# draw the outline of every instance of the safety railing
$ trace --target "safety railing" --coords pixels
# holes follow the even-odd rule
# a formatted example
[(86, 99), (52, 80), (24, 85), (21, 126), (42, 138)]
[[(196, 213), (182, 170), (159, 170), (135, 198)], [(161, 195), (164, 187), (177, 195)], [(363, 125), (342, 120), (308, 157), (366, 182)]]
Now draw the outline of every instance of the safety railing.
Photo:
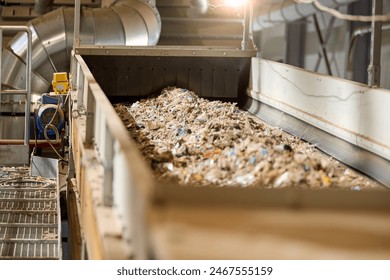
[[(0, 94), (25, 95), (26, 97), (25, 116), (24, 145), (29, 145), (29, 119), (30, 115), (31, 93), (31, 80), (32, 46), (32, 34), (30, 29), (26, 26), (0, 26), (0, 47), (3, 43), (3, 31), (19, 32), (20, 31), (26, 32), (28, 39), (28, 43), (26, 63), (26, 78), (25, 82), (26, 84), (25, 89), (15, 90), (2, 90), (2, 86), (0, 83)], [(2, 69), (2, 60), (0, 55), (0, 69)], [(3, 74), (0, 71), (0, 82)]]
[[(30, 115), (31, 97), (31, 93), (32, 51), (32, 33), (28, 26), (20, 26), (0, 25), (0, 45), (2, 51), (3, 41), (3, 32), (25, 32), (28, 39), (27, 42), (28, 46), (27, 46), (25, 74), (25, 89), (12, 89), (2, 90), (2, 85), (0, 82), (0, 101), (2, 95), (23, 95), (26, 97), (25, 108), (24, 135), (24, 140), (23, 142), (25, 149), (22, 149), (22, 155), (21, 152), (20, 145), (10, 145), (6, 148), (7, 152), (15, 155), (19, 155), (22, 157), (14, 156), (10, 158), (6, 156), (7, 160), (5, 163), (10, 164), (27, 164), (29, 161), (29, 149), (30, 127)], [(2, 57), (0, 54), (0, 81), (2, 81)], [(0, 152), (3, 152), (4, 149), (1, 149)]]

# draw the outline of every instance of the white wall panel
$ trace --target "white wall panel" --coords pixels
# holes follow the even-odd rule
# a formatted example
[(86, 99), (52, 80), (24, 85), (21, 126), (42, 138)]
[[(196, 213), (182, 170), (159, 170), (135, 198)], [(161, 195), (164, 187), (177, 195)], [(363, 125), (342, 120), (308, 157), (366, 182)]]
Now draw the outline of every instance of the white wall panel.
[(389, 128), (390, 112), (390, 91), (382, 89), (372, 89), (362, 84), (352, 82), (342, 79), (307, 71), (294, 67), (258, 58), (253, 58), (252, 63), (251, 83), (250, 88), (252, 97), (305, 121), (312, 125), (339, 137), (349, 142), (390, 160), (390, 132)]

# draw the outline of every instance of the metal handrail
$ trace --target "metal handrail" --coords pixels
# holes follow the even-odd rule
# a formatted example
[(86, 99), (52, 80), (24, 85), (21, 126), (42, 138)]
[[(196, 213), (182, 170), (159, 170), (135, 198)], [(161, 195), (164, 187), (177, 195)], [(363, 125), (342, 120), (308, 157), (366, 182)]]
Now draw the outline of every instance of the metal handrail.
[[(4, 25), (0, 25), (0, 45), (2, 51), (3, 37), (3, 31), (19, 32), (21, 31), (27, 33), (27, 38), (28, 38), (27, 42), (26, 67), (26, 89), (4, 91), (4, 93), (10, 94), (21, 95), (26, 95), (25, 115), (24, 140), (24, 145), (29, 145), (30, 129), (29, 122), (30, 124), (30, 119), (31, 85), (32, 59), (32, 33), (28, 26), (18, 26)], [(1, 100), (2, 88), (1, 82), (2, 80), (2, 75), (1, 71), (2, 67), (2, 57), (0, 54), (0, 98)]]

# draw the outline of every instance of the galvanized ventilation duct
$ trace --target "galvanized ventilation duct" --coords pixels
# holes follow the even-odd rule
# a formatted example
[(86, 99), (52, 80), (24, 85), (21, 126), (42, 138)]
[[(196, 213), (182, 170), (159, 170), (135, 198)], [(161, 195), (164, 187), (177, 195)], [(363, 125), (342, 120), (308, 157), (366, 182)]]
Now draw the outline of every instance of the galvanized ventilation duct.
[[(161, 21), (160, 16), (155, 6), (151, 5), (151, 1), (133, 0), (119, 0), (108, 8), (85, 8), (81, 10), (80, 36), (81, 44), (108, 45), (132, 45), (137, 46), (154, 45), (158, 42), (161, 30)], [(34, 19), (27, 24), (33, 33), (32, 52), (32, 91), (38, 93), (48, 92), (54, 72), (69, 72), (70, 52), (73, 46), (74, 20), (74, 8), (60, 8), (56, 10)], [(27, 47), (27, 36), (23, 33), (18, 33), (3, 51), (2, 84), (11, 88), (20, 88), (24, 86), (25, 72), (25, 58)]]
[[(315, 14), (319, 10), (312, 4), (306, 4), (298, 3), (293, 0), (278, 1), (278, 3), (275, 3), (275, 0), (270, 0), (267, 6), (266, 4), (267, 2), (260, 1), (254, 8), (253, 30), (258, 31), (264, 29), (269, 28), (275, 25), (298, 20)], [(320, 0), (319, 2), (324, 5), (330, 8), (336, 8), (343, 5), (348, 5), (359, 0)]]

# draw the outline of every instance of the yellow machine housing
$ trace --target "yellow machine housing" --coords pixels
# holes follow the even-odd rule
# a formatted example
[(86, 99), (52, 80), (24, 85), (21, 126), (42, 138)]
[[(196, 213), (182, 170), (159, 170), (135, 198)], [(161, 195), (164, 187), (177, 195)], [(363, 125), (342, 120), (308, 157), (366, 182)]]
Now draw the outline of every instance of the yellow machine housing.
[(59, 72), (53, 74), (53, 79), (52, 83), (53, 91), (57, 94), (66, 94), (69, 90), (69, 84), (68, 77), (66, 72)]

